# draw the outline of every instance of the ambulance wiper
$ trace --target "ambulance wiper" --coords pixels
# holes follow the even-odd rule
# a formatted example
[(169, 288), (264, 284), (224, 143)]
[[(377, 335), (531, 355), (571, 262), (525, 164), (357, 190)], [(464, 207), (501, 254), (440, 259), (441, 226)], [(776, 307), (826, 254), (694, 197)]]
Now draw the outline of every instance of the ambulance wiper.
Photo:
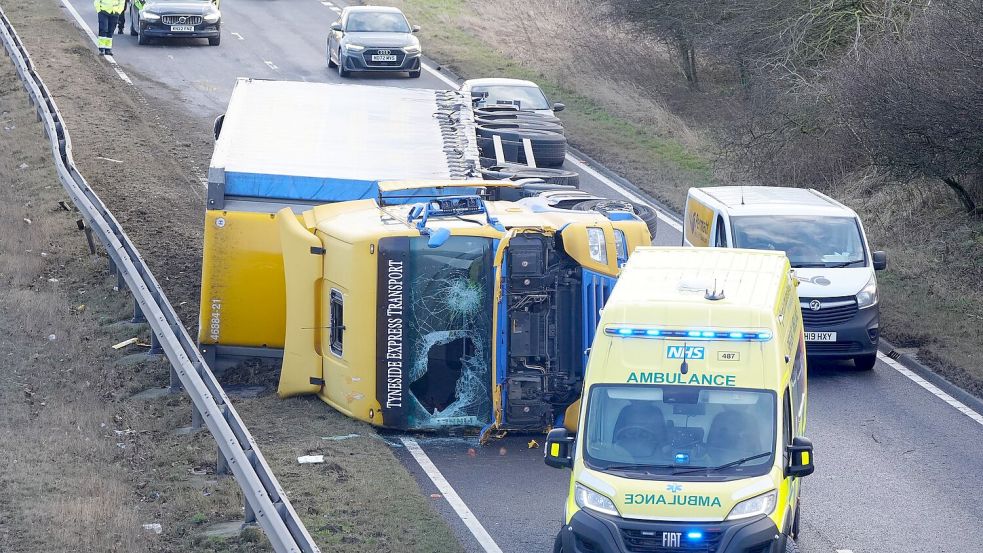
[(604, 470), (636, 470), (643, 471), (646, 469), (671, 469), (678, 468), (680, 465), (664, 464), (647, 464), (638, 463), (634, 464), (618, 464), (608, 465)]
[(769, 451), (746, 457), (715, 467), (696, 467), (689, 469), (674, 472), (673, 475), (679, 475), (705, 471), (707, 472), (723, 470), (729, 468), (741, 465), (750, 461), (769, 456), (773, 453)]

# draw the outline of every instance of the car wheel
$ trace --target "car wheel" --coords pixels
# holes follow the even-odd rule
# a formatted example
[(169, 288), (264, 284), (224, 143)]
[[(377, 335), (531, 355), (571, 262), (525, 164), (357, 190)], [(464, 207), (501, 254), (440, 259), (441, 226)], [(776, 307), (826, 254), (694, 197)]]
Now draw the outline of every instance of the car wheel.
[(877, 358), (876, 353), (857, 357), (853, 359), (856, 369), (862, 371), (868, 371), (873, 369), (876, 363)]
[(409, 73), (409, 77), (412, 78), (418, 78), (421, 76), (422, 70), (418, 70), (414, 71), (410, 71)]
[(141, 28), (139, 31), (138, 29), (138, 38), (137, 36), (138, 45), (145, 45), (149, 44), (149, 36), (148, 38)]
[(596, 199), (591, 200), (586, 200), (573, 205), (569, 208), (576, 211), (595, 211), (601, 213), (605, 213), (613, 211), (628, 211), (632, 212), (645, 223), (648, 228), (653, 239), (656, 237), (658, 217), (654, 211), (646, 206), (632, 202), (620, 200)]
[(345, 78), (349, 77), (351, 73), (349, 70), (345, 69), (344, 64), (344, 60), (339, 49), (337, 61), (338, 72), (340, 77)]
[(208, 38), (208, 42), (210, 46), (219, 46), (221, 41), (221, 36), (217, 36), (219, 37), (210, 37)]

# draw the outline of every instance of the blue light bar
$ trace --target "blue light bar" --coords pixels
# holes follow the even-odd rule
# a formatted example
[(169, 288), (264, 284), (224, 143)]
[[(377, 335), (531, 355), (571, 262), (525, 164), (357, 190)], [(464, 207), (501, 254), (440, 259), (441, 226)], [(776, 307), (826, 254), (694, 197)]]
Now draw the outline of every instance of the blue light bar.
[(770, 341), (774, 334), (769, 330), (759, 330), (699, 329), (671, 329), (624, 325), (607, 325), (604, 330), (605, 335), (623, 337), (659, 338), (697, 340), (753, 341)]
[(690, 540), (700, 540), (704, 537), (702, 532), (695, 531), (691, 531), (686, 534), (687, 538)]

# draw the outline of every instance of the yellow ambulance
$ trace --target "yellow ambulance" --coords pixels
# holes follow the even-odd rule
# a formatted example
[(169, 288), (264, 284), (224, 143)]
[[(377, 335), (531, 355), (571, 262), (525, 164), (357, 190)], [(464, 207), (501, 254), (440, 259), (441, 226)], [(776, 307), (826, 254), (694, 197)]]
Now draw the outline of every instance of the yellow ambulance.
[(553, 550), (568, 553), (661, 552), (771, 553), (797, 551), (800, 478), (813, 473), (812, 444), (804, 435), (806, 422), (806, 366), (803, 328), (795, 281), (787, 258), (780, 252), (728, 249), (642, 247), (634, 251), (602, 313), (589, 356), (582, 400), (568, 409), (564, 427), (551, 430), (544, 450), (547, 465), (573, 469), (564, 520)]

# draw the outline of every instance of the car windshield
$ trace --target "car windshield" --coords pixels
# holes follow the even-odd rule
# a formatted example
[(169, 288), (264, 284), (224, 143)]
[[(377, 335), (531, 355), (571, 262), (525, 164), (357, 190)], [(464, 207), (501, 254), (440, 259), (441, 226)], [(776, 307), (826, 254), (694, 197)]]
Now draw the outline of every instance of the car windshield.
[(751, 249), (784, 251), (793, 268), (810, 267), (858, 267), (866, 265), (865, 250), (856, 218), (843, 217), (776, 216), (734, 216), (731, 221), (735, 247)]
[(494, 86), (478, 86), (472, 87), (472, 95), (476, 96), (480, 94), (483, 98), (478, 101), (479, 106), (487, 106), (499, 104), (517, 104), (522, 109), (544, 110), (550, 108), (548, 101), (541, 89), (533, 86), (522, 86), (496, 85)]
[(346, 32), (379, 32), (410, 33), (410, 28), (408, 22), (401, 13), (391, 12), (353, 12), (348, 16)]
[(766, 473), (773, 464), (777, 413), (774, 393), (766, 390), (743, 390), (688, 386), (597, 385), (591, 388), (585, 428), (585, 455), (588, 465), (595, 469), (621, 471), (636, 477), (685, 475), (692, 478), (717, 478), (729, 475), (747, 476)]

